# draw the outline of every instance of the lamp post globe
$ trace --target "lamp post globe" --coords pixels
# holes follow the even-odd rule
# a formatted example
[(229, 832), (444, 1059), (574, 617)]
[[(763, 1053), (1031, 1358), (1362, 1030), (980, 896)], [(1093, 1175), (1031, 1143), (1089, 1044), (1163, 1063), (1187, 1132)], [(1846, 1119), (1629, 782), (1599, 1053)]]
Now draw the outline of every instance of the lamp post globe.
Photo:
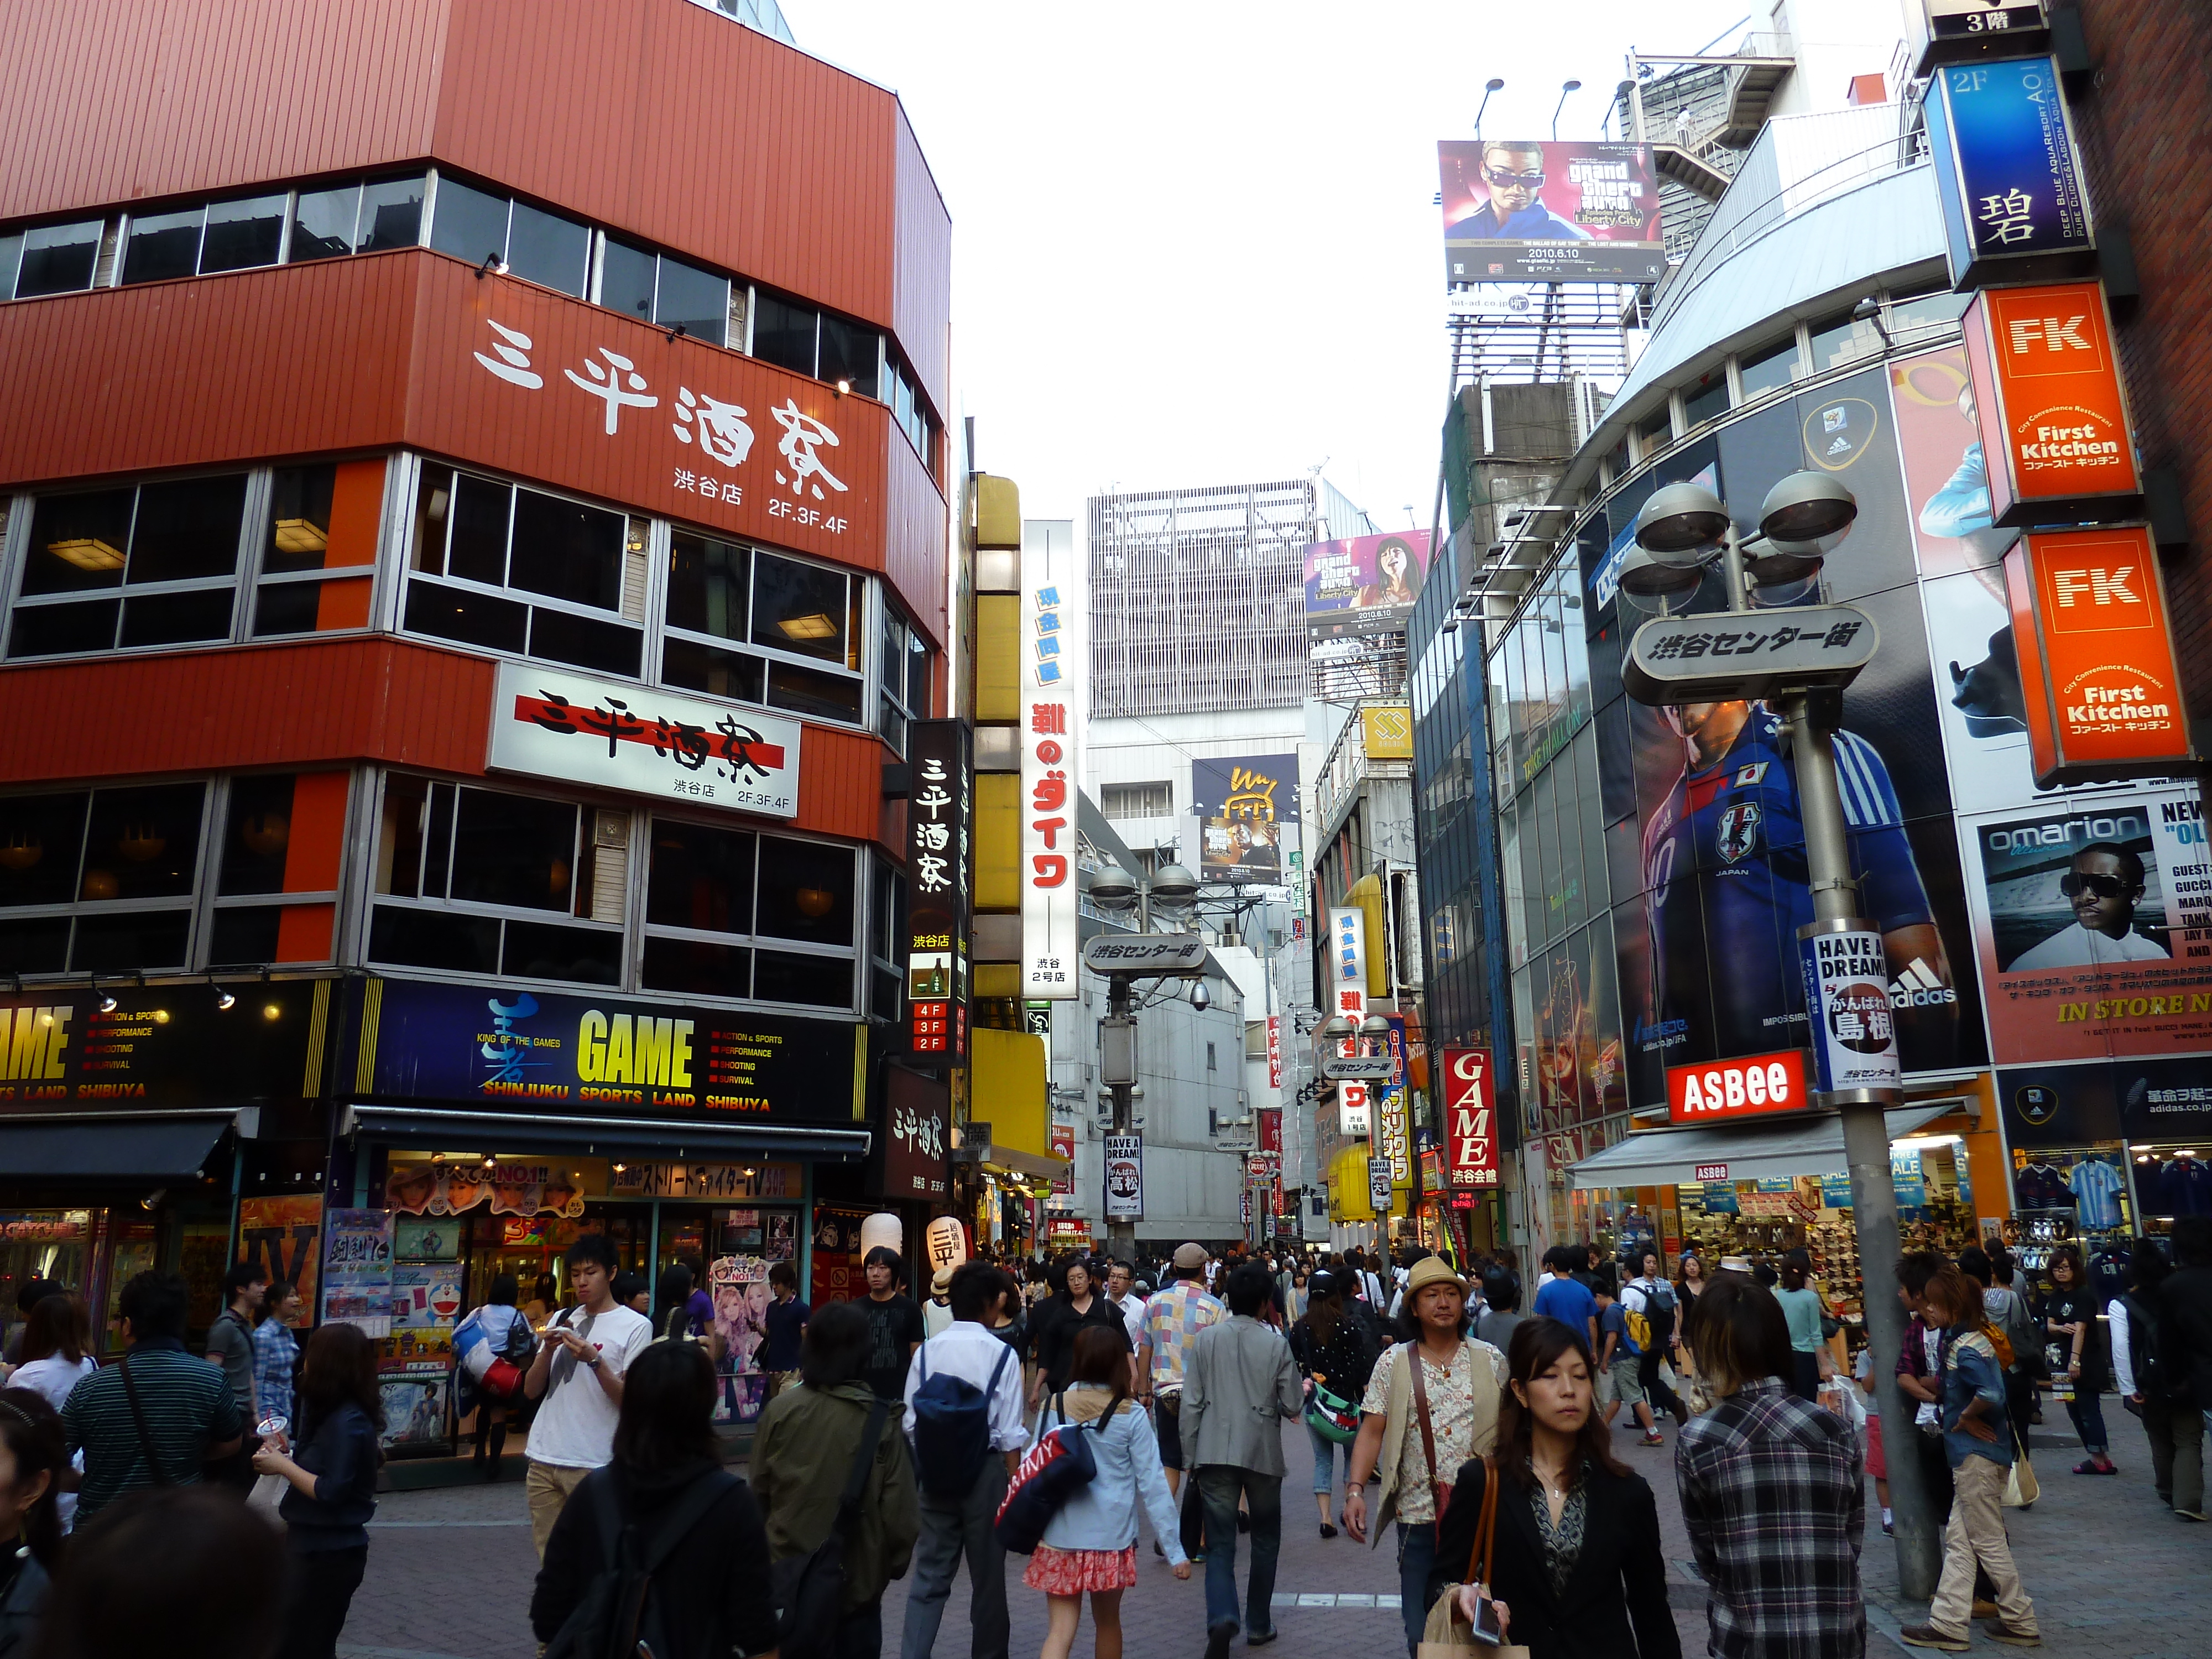
[(1695, 591), (1705, 580), (1701, 565), (1662, 563), (1641, 548), (1631, 546), (1623, 559), (1617, 578), (1620, 589), (1639, 599), (1665, 601)]
[(1333, 1017), (1321, 1025), (1316, 1034), (1318, 1040), (1326, 1042), (1339, 1042), (1349, 1040), (1357, 1036), (1357, 1030), (1348, 1019), (1340, 1014)]
[(1389, 1019), (1378, 1013), (1370, 1013), (1364, 1018), (1359, 1027), (1359, 1035), (1365, 1038), (1385, 1039), (1389, 1036), (1391, 1029)]
[(1656, 490), (1639, 510), (1635, 526), (1635, 542), (1660, 563), (1693, 566), (1703, 562), (1706, 555), (1729, 532), (1729, 519), (1726, 507), (1711, 491), (1692, 483), (1677, 483)]
[(1100, 908), (1110, 911), (1126, 910), (1137, 901), (1138, 889), (1134, 877), (1117, 864), (1110, 864), (1092, 874), (1088, 890), (1093, 902)]
[(1841, 538), (1856, 517), (1858, 506), (1853, 493), (1832, 475), (1807, 469), (1787, 476), (1772, 486), (1762, 504), (1759, 520), (1761, 534), (1774, 541), (1804, 544)]
[(1198, 896), (1199, 884), (1196, 878), (1185, 866), (1171, 862), (1157, 872), (1150, 884), (1151, 896), (1155, 902), (1172, 908), (1188, 906)]

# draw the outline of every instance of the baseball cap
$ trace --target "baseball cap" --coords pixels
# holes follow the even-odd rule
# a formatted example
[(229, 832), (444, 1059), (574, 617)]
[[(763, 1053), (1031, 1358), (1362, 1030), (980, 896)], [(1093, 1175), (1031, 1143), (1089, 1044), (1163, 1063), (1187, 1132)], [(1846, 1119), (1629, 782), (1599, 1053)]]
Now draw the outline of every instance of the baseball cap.
[(1186, 1270), (1201, 1268), (1207, 1263), (1208, 1256), (1204, 1247), (1195, 1243), (1186, 1243), (1178, 1247), (1173, 1255), (1172, 1261), (1176, 1267)]

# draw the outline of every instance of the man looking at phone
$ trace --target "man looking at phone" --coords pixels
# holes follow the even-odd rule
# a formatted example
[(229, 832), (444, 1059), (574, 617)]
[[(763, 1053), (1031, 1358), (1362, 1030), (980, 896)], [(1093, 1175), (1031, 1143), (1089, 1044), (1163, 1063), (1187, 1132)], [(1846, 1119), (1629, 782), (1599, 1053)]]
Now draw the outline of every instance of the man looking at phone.
[(608, 1237), (587, 1234), (577, 1239), (566, 1254), (567, 1275), (578, 1305), (563, 1310), (548, 1327), (522, 1384), (526, 1396), (543, 1399), (528, 1435), (526, 1493), (533, 1540), (541, 1562), (553, 1526), (568, 1498), (592, 1469), (609, 1464), (628, 1364), (651, 1342), (652, 1325), (644, 1316), (617, 1302), (612, 1291), (618, 1256)]

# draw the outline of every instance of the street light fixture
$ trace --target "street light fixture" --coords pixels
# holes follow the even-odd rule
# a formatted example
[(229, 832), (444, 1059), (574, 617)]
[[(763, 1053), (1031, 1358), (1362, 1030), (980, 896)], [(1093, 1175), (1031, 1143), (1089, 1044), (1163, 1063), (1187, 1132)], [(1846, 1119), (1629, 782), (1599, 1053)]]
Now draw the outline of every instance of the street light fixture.
[(1486, 82), (1482, 102), (1479, 108), (1474, 125), (1477, 139), (1480, 138), (1483, 116), (1491, 96), (1498, 90), (1502, 89), (1505, 83), (1502, 77), (1492, 77)]
[(1580, 88), (1583, 83), (1577, 79), (1569, 79), (1563, 82), (1561, 94), (1552, 120), (1551, 136), (1555, 142), (1558, 137), (1558, 126), (1559, 116), (1568, 95)]

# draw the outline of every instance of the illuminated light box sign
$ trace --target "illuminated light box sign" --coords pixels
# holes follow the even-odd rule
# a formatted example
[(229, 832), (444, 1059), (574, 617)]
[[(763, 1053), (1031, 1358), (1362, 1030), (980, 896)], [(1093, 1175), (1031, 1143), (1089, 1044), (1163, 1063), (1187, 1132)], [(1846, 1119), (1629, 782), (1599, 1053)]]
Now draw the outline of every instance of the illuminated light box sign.
[(2093, 231), (2076, 149), (2055, 63), (2046, 56), (1947, 66), (1936, 73), (1925, 107), (1953, 287), (1961, 291), (2000, 283), (2091, 275), (2094, 270)]
[(1995, 525), (2014, 526), (2127, 518), (2141, 508), (2141, 485), (2103, 289), (2095, 282), (1988, 290), (1978, 295), (1962, 319)]
[(1807, 1110), (1814, 1105), (1807, 1089), (1805, 1056), (1802, 1050), (1788, 1050), (1668, 1069), (1669, 1121), (1677, 1124), (1705, 1123)]
[(972, 728), (957, 719), (914, 721), (909, 733), (910, 792), (907, 805), (908, 937), (904, 943), (908, 1056), (917, 1062), (965, 1066), (969, 1050), (970, 890), (975, 793)]
[(1499, 1179), (1494, 1090), (1490, 1054), (1486, 1048), (1444, 1048), (1445, 1176), (1452, 1188), (1497, 1187)]

